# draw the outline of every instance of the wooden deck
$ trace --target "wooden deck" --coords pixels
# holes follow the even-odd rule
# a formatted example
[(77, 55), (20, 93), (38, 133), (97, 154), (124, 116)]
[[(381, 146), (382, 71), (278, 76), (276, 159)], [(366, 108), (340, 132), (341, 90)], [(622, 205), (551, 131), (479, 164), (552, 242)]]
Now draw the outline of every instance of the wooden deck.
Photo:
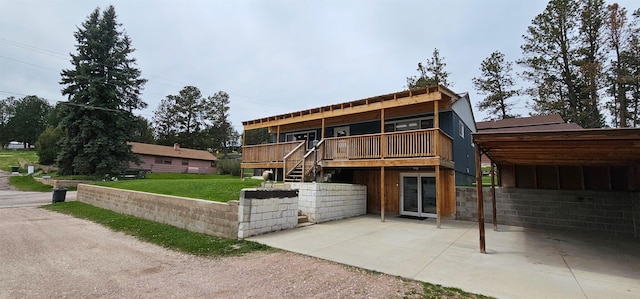
[[(323, 139), (318, 145), (318, 163), (323, 167), (403, 167), (426, 166), (442, 166), (448, 168), (453, 168), (452, 155), (452, 138), (445, 134), (440, 129), (426, 129), (411, 131), (330, 138)], [(313, 159), (306, 150), (304, 141), (248, 146), (243, 146), (242, 168), (279, 168), (292, 169), (301, 164), (313, 164)]]

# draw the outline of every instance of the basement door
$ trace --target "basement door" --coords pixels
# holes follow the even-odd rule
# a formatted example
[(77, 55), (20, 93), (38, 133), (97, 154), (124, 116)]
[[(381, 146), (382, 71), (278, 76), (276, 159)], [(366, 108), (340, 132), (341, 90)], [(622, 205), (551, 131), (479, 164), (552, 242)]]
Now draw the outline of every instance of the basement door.
[(402, 173), (400, 180), (401, 184), (400, 189), (400, 214), (404, 215), (420, 217), (436, 217), (436, 179), (434, 173)]

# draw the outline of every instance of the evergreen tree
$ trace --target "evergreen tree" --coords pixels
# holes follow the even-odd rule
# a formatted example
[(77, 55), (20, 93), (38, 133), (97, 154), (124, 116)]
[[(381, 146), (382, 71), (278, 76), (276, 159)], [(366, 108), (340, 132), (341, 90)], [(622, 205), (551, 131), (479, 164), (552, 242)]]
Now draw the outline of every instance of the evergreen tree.
[(518, 116), (510, 113), (513, 105), (507, 101), (512, 97), (519, 94), (519, 90), (514, 88), (515, 84), (511, 74), (512, 68), (512, 63), (504, 60), (504, 54), (498, 51), (494, 51), (489, 57), (482, 61), (480, 69), (483, 77), (472, 79), (473, 84), (480, 94), (487, 95), (487, 97), (477, 104), (480, 111), (488, 110), (493, 117), (490, 116), (491, 119), (496, 118), (501, 119), (517, 117)]
[(140, 98), (140, 93), (147, 80), (139, 78), (141, 73), (135, 66), (135, 60), (129, 56), (134, 52), (129, 37), (118, 29), (122, 26), (117, 21), (114, 7), (110, 6), (101, 13), (99, 8), (95, 9), (74, 35), (77, 41), (76, 54), (71, 54), (71, 62), (73, 67), (62, 71), (62, 95), (67, 95), (69, 108), (63, 117), (60, 124), (64, 134), (58, 159), (59, 173), (64, 175), (73, 174), (98, 175), (119, 173), (124, 169), (129, 161), (138, 161), (137, 157), (132, 153), (127, 141), (131, 140), (131, 133), (136, 122), (131, 110), (145, 108), (146, 104)]
[(445, 70), (446, 64), (444, 61), (444, 57), (440, 57), (439, 50), (435, 48), (431, 57), (424, 66), (420, 61), (417, 70), (419, 75), (411, 77), (407, 77), (407, 89), (413, 89), (436, 85), (442, 85), (446, 87), (449, 87), (448, 77), (450, 73)]
[(176, 95), (170, 95), (163, 99), (154, 114), (154, 133), (159, 144), (168, 145), (179, 143), (183, 146), (189, 148), (216, 151), (225, 151), (233, 144), (237, 143), (238, 135), (229, 121), (229, 95), (225, 92), (221, 91), (204, 99), (199, 89), (193, 86), (186, 86)]
[(580, 44), (578, 52), (579, 57), (576, 63), (579, 68), (580, 74), (578, 82), (579, 86), (579, 108), (580, 118), (586, 127), (602, 127), (604, 124), (604, 118), (600, 110), (600, 92), (604, 75), (602, 71), (605, 60), (605, 48), (601, 46), (604, 44), (604, 24), (606, 17), (606, 8), (603, 0), (584, 0), (580, 9), (580, 19), (579, 40)]
[(229, 119), (229, 103), (230, 105), (229, 95), (225, 92), (220, 91), (212, 96), (208, 97), (207, 101), (209, 104), (209, 109), (210, 113), (209, 115), (211, 123), (209, 130), (210, 132), (208, 137), (211, 138), (211, 144), (210, 148), (215, 151), (221, 151), (226, 153), (228, 149), (237, 143), (238, 133), (233, 128)]
[(637, 45), (639, 32), (636, 20), (629, 22), (626, 9), (615, 3), (608, 6), (606, 23), (607, 33), (607, 40), (610, 48), (613, 53), (610, 64), (608, 79), (609, 83), (609, 91), (613, 99), (607, 104), (613, 117), (613, 126), (627, 127), (631, 123), (638, 123), (634, 121), (638, 116), (632, 116), (630, 109), (637, 115), (636, 102), (637, 97), (633, 96), (634, 82), (633, 77), (634, 61), (638, 61), (638, 53), (634, 49)]
[(527, 34), (523, 36), (525, 44), (521, 46), (524, 56), (518, 63), (527, 68), (522, 74), (524, 78), (532, 82), (534, 87), (528, 90), (534, 101), (533, 109), (539, 113), (558, 113), (567, 121), (575, 122), (582, 125), (578, 116), (578, 99), (577, 84), (578, 71), (574, 63), (577, 56), (577, 41), (576, 34), (578, 27), (578, 4), (572, 0), (551, 0), (544, 11), (532, 20), (532, 25), (528, 27)]
[(204, 128), (204, 121), (203, 117), (206, 113), (202, 95), (199, 89), (193, 86), (186, 86), (176, 95), (170, 95), (161, 101), (160, 105), (154, 114), (155, 131), (159, 143), (165, 145), (171, 145), (178, 143), (185, 148), (202, 149), (207, 148), (202, 144), (201, 133)]
[(521, 47), (524, 57), (517, 62), (527, 69), (522, 73), (524, 78), (532, 83), (533, 87), (528, 90), (534, 101), (533, 109), (539, 113), (558, 113), (567, 121), (576, 123), (586, 128), (602, 127), (604, 123), (600, 101), (600, 91), (602, 87), (604, 50), (601, 46), (603, 38), (602, 32), (605, 13), (603, 0), (550, 0), (544, 11), (533, 19), (524, 36), (525, 42)]

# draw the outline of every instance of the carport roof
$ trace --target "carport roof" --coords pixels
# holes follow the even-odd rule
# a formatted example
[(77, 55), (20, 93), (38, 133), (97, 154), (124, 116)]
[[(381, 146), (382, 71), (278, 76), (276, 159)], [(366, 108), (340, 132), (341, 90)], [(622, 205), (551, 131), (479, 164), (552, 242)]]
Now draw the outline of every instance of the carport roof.
[(508, 132), (479, 132), (473, 134), (474, 143), (479, 147), (480, 151), (489, 157), (496, 164), (541, 165), (596, 166), (608, 166), (640, 164), (640, 128), (617, 128), (615, 129), (595, 129), (552, 131)]

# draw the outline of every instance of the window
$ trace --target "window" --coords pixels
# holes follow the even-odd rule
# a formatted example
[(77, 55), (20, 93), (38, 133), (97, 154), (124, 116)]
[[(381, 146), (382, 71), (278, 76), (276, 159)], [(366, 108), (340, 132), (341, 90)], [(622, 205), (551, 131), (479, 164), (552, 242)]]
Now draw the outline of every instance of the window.
[(171, 158), (168, 157), (164, 157), (159, 156), (155, 157), (155, 163), (158, 164), (172, 164)]
[(182, 159), (182, 165), (184, 166), (188, 166), (189, 164), (189, 159)]
[(216, 165), (216, 161), (211, 161), (211, 167), (214, 167), (215, 169)]
[(459, 135), (464, 138), (465, 134), (465, 128), (464, 124), (460, 119), (459, 122)]
[(313, 142), (316, 138), (316, 131), (307, 131), (305, 132), (287, 133), (286, 136), (286, 140), (287, 142), (292, 141), (297, 141), (306, 140), (307, 142), (307, 148), (309, 149), (313, 148)]
[(433, 120), (432, 116), (427, 118), (405, 120), (393, 121), (385, 122), (385, 133), (392, 132), (405, 131), (423, 129), (429, 129), (433, 128)]

